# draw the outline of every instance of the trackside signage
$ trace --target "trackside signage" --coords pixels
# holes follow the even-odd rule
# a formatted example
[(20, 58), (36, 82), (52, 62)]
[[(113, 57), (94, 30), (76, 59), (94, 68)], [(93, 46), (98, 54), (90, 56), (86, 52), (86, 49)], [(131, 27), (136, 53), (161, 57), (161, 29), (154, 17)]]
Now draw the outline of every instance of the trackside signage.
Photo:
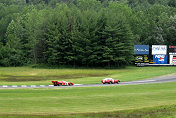
[(176, 54), (176, 46), (169, 46), (169, 50), (168, 48), (169, 54)]
[(136, 55), (135, 58), (135, 63), (143, 63), (144, 61), (143, 55)]
[(170, 55), (170, 64), (176, 64), (176, 55)]
[(157, 64), (167, 64), (167, 55), (153, 55), (153, 62), (155, 62)]
[(167, 46), (165, 45), (152, 45), (152, 55), (166, 55), (167, 53)]
[(149, 45), (134, 45), (134, 54), (141, 55), (139, 54), (144, 54), (148, 55), (149, 53)]
[(149, 63), (149, 60), (148, 55), (135, 55), (135, 63)]

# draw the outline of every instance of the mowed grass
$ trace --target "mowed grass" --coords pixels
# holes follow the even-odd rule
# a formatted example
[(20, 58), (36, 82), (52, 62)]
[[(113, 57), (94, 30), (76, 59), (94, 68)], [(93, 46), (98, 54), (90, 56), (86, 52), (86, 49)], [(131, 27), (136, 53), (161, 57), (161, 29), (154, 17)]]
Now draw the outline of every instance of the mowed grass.
[(5, 118), (175, 118), (176, 116), (176, 105), (162, 105), (164, 106), (151, 107), (139, 109), (127, 110), (123, 110), (112, 112), (106, 112), (88, 113), (81, 113), (63, 114), (49, 114), (51, 115), (43, 114), (38, 115), (28, 114), (6, 114), (0, 115), (0, 117)]
[(163, 75), (171, 74), (172, 73), (176, 73), (176, 67), (135, 67), (131, 66), (121, 69), (50, 69), (26, 67), (0, 67), (0, 85), (46, 85), (51, 84), (51, 80), (64, 80), (73, 82), (77, 84), (91, 84), (100, 83), (100, 81), (104, 78), (108, 77), (109, 78), (119, 79), (122, 81), (128, 81), (145, 79)]
[[(73, 116), (68, 114), (74, 114), (74, 116), (81, 116), (79, 117), (88, 116), (92, 117), (112, 116), (117, 116), (122, 110), (122, 116), (126, 114), (130, 114), (132, 112), (137, 109), (149, 108), (149, 110), (143, 110), (135, 113), (132, 115), (137, 115), (143, 111), (147, 115), (145, 111), (150, 113), (150, 108), (155, 107), (160, 108), (163, 113), (164, 109), (168, 116), (167, 107), (163, 109), (158, 106), (167, 105), (175, 105), (170, 108), (169, 113), (174, 112), (170, 114), (174, 115), (176, 111), (175, 107), (176, 105), (176, 83), (175, 82), (171, 83), (154, 84), (138, 85), (121, 86), (103, 87), (78, 88), (47, 89), (0, 89), (0, 116), (6, 116), (12, 114), (19, 116), (19, 114), (27, 115), (31, 116), (36, 115), (40, 115), (37, 117), (50, 116)], [(160, 111), (160, 110), (152, 109), (154, 113)], [(128, 111), (123, 114), (124, 109)]]

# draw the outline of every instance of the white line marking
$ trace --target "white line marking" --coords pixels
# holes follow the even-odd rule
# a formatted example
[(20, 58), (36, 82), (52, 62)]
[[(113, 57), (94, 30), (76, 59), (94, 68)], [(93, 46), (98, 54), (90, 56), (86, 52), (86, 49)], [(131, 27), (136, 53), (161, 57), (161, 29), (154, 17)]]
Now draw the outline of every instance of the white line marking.
[(145, 80), (148, 81), (157, 81), (155, 80)]
[(135, 82), (146, 82), (153, 81), (157, 81), (155, 80), (145, 80), (143, 81), (132, 81)]
[(12, 85), (12, 87), (17, 87), (17, 85)]
[(36, 85), (31, 85), (31, 87), (36, 87)]
[(9, 86), (6, 85), (1, 86), (5, 88)]
[(27, 85), (21, 85), (21, 87), (27, 87)]
[(134, 81), (137, 82), (147, 82), (145, 81)]
[(76, 85), (83, 85), (81, 84), (73, 84)]
[(53, 85), (47, 85), (50, 87), (55, 86)]
[(45, 85), (40, 85), (40, 87), (45, 87)]

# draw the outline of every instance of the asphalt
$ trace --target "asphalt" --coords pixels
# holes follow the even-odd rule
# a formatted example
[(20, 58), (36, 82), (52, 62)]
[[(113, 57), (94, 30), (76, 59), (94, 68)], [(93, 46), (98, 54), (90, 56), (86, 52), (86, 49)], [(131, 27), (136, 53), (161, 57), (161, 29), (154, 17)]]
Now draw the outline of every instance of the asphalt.
[(72, 87), (95, 87), (108, 86), (112, 86), (127, 85), (132, 85), (145, 84), (160, 83), (172, 82), (176, 82), (176, 75), (166, 75), (168, 76), (164, 76), (148, 79), (134, 81), (122, 82), (121, 82), (118, 84), (100, 84), (102, 83), (98, 84), (86, 84), (84, 85), (80, 84), (76, 84), (73, 86), (61, 86), (45, 85), (0, 85), (0, 88), (57, 88)]

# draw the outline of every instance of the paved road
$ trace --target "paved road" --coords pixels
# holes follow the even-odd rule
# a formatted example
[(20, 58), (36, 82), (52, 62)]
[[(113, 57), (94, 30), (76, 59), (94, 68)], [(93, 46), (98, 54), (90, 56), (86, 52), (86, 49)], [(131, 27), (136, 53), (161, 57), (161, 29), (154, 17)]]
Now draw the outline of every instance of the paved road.
[(98, 87), (103, 86), (111, 86), (126, 85), (130, 85), (145, 84), (157, 83), (172, 82), (176, 82), (176, 75), (169, 75), (167, 76), (163, 76), (150, 79), (140, 80), (136, 81), (122, 82), (118, 83), (120, 84), (85, 84), (87, 85), (76, 84), (73, 86), (61, 86), (45, 85), (9, 85), (11, 86), (4, 85), (0, 85), (0, 88), (54, 88), (61, 87), (59, 88), (64, 87), (95, 87), (100, 86)]

